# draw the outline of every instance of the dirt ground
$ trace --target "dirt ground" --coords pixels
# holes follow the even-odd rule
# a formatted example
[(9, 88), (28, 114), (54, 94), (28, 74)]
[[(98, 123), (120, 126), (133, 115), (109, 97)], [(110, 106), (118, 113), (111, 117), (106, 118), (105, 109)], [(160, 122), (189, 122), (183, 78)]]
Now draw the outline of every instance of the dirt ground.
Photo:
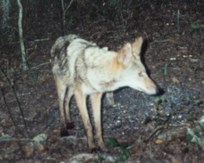
[(204, 82), (204, 1), (160, 1), (156, 2), (144, 1), (137, 1), (121, 5), (122, 3), (111, 4), (105, 1), (95, 4), (88, 1), (75, 1), (70, 7), (66, 16), (66, 25), (64, 33), (68, 34), (72, 33), (77, 34), (86, 39), (96, 42), (101, 46), (107, 46), (111, 49), (116, 50), (126, 42), (131, 41), (136, 37), (142, 36), (146, 40), (143, 47), (142, 56), (144, 62), (152, 79), (163, 89), (164, 94), (159, 96), (149, 96), (137, 91), (127, 88), (116, 91), (114, 95), (116, 104), (112, 106), (108, 105), (104, 98), (103, 103), (103, 132), (109, 151), (92, 153), (88, 151), (82, 122), (74, 99), (71, 103), (71, 113), (75, 128), (69, 131), (70, 136), (64, 137), (59, 137), (59, 116), (56, 89), (51, 71), (50, 56), (50, 49), (57, 37), (63, 35), (61, 22), (60, 5), (46, 2), (45, 4), (26, 8), (24, 22), (24, 36), (27, 55), (30, 69), (26, 71), (22, 70), (19, 44), (18, 39), (17, 14), (11, 18), (13, 25), (6, 29), (1, 38), (0, 65), (1, 70), (0, 75), (0, 162), (78, 162), (118, 162), (153, 163), (202, 163), (204, 159)]

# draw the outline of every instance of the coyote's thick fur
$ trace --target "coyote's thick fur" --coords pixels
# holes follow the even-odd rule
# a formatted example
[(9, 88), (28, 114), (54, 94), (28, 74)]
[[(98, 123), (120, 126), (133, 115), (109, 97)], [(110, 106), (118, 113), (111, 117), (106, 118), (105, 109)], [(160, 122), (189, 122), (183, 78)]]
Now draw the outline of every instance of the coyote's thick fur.
[(102, 136), (101, 119), (101, 98), (103, 93), (113, 91), (119, 88), (127, 86), (151, 95), (156, 94), (158, 89), (154, 82), (149, 78), (143, 65), (140, 58), (140, 53), (143, 40), (141, 37), (137, 38), (134, 42), (125, 44), (118, 52), (111, 51), (106, 47), (102, 48), (98, 47), (95, 43), (84, 40), (75, 35), (68, 35), (63, 37), (59, 37), (56, 41), (51, 50), (52, 61), (53, 65), (52, 70), (56, 84), (57, 89), (62, 133), (66, 131), (67, 125), (71, 123), (71, 120), (69, 110), (69, 101), (74, 94), (78, 108), (83, 121), (87, 136), (89, 149), (92, 149), (96, 147), (94, 141), (92, 126), (89, 117), (86, 104), (86, 99), (87, 95), (90, 95), (96, 131), (96, 140), (98, 141), (98, 145), (102, 150), (106, 149)]

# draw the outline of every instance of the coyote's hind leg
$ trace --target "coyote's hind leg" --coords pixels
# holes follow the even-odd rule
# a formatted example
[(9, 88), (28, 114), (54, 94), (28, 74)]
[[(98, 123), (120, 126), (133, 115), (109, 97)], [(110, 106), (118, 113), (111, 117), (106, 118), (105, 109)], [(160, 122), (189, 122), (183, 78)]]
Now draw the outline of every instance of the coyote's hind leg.
[(65, 116), (66, 120), (66, 127), (67, 129), (71, 129), (75, 126), (74, 125), (71, 120), (70, 111), (70, 102), (72, 97), (74, 93), (73, 91), (73, 87), (70, 86), (66, 93), (65, 102), (65, 112), (66, 118)]
[(61, 135), (62, 136), (67, 136), (68, 134), (66, 127), (66, 120), (64, 106), (65, 99), (67, 87), (62, 80), (62, 79), (57, 76), (55, 76), (55, 81), (57, 90), (58, 98), (59, 107), (60, 119)]
[(108, 104), (108, 105), (112, 106), (115, 105), (114, 97), (113, 92), (109, 92), (105, 94), (105, 100), (107, 100)]

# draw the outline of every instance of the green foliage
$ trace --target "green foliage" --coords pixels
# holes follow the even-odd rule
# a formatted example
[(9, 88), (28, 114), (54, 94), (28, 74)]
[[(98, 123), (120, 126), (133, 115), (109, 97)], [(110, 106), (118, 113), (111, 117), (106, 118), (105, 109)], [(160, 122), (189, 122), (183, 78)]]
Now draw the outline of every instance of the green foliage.
[(129, 151), (126, 149), (122, 149), (118, 157), (118, 161), (122, 162), (127, 160), (130, 155)]
[(44, 142), (47, 138), (47, 134), (46, 136), (43, 132), (43, 134), (40, 134), (34, 137), (32, 140), (34, 143), (39, 143)]
[(201, 26), (197, 23), (191, 23), (191, 28), (195, 30), (197, 30), (201, 28)]
[(118, 160), (119, 162), (123, 162), (127, 160), (129, 158), (130, 154), (130, 153), (128, 149), (127, 150), (128, 144), (124, 143), (120, 143), (122, 144), (119, 144), (120, 149), (120, 153), (118, 155)]
[(34, 85), (37, 84), (38, 80), (38, 76), (37, 72), (35, 72), (32, 70), (28, 71), (29, 75), (28, 73), (30, 80), (32, 81), (32, 85), (33, 83)]
[(111, 7), (114, 7), (118, 9), (122, 6), (122, 0), (109, 0), (109, 2), (108, 2)]
[(68, 22), (67, 25), (69, 27), (73, 25), (75, 20), (74, 21), (74, 17), (73, 16), (69, 16)]
[(193, 104), (198, 106), (203, 104), (203, 101), (200, 99), (195, 98), (188, 96), (187, 98), (186, 96), (186, 101)]
[(112, 147), (116, 148), (114, 147), (119, 147), (120, 150), (117, 156), (118, 163), (119, 162), (124, 162), (129, 158), (130, 154), (130, 153), (127, 147), (128, 147), (128, 144), (124, 142), (120, 143), (114, 138), (112, 137), (107, 138), (105, 140), (105, 144), (108, 146)]
[(164, 66), (163, 70), (165, 77), (168, 73), (168, 66), (167, 62)]
[(105, 144), (108, 146), (113, 147), (117, 147), (119, 144), (116, 139), (112, 137), (109, 137), (105, 139)]
[(196, 23), (198, 22), (192, 22), (194, 23), (190, 23), (192, 24), (190, 25), (193, 30), (200, 30), (204, 29), (204, 25), (202, 24)]
[[(10, 66), (6, 67), (6, 72), (5, 73), (9, 80), (13, 81), (14, 77), (14, 75), (15, 71), (13, 67), (9, 65)], [(0, 77), (1, 77), (1, 76), (0, 75)]]
[(12, 138), (13, 137), (7, 134), (3, 135), (0, 137), (0, 144), (1, 142), (10, 141)]
[(163, 3), (167, 5), (169, 5), (171, 2), (171, 0), (162, 0), (162, 4)]
[(154, 101), (157, 105), (159, 105), (169, 102), (167, 99), (162, 96), (160, 97), (156, 97)]
[(98, 158), (93, 161), (93, 163), (101, 163), (105, 161), (105, 159), (102, 155), (98, 155)]
[(190, 142), (198, 144), (204, 151), (204, 134), (203, 136), (204, 128), (204, 122), (199, 122), (195, 124), (194, 128), (187, 128), (186, 140)]

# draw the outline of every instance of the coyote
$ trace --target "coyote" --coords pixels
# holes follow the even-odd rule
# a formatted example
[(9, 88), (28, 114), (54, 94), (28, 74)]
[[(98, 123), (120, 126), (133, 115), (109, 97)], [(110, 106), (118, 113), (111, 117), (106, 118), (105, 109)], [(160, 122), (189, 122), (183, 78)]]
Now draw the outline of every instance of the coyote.
[[(141, 91), (150, 95), (154, 95), (158, 92), (158, 88), (154, 82), (149, 78), (143, 65), (140, 58), (140, 53), (143, 42), (143, 37), (136, 38), (134, 42), (125, 44), (120, 50), (116, 52), (110, 50), (106, 47), (101, 48), (94, 43), (85, 40), (75, 35), (66, 35), (68, 36), (59, 37), (51, 49), (52, 64), (53, 64), (52, 70), (57, 89), (59, 106), (61, 129), (61, 135), (64, 135), (71, 123), (69, 103), (72, 96), (74, 95), (75, 97), (78, 109), (82, 118), (87, 136), (88, 146), (91, 150), (96, 148), (94, 141), (93, 131), (86, 105), (86, 98), (89, 94), (90, 96), (96, 132), (96, 139), (98, 143), (98, 147), (103, 150), (106, 150), (102, 135), (101, 114), (101, 103), (102, 93), (111, 92), (122, 87), (126, 87), (127, 86), (137, 90)], [(109, 93), (110, 101), (113, 96)]]

